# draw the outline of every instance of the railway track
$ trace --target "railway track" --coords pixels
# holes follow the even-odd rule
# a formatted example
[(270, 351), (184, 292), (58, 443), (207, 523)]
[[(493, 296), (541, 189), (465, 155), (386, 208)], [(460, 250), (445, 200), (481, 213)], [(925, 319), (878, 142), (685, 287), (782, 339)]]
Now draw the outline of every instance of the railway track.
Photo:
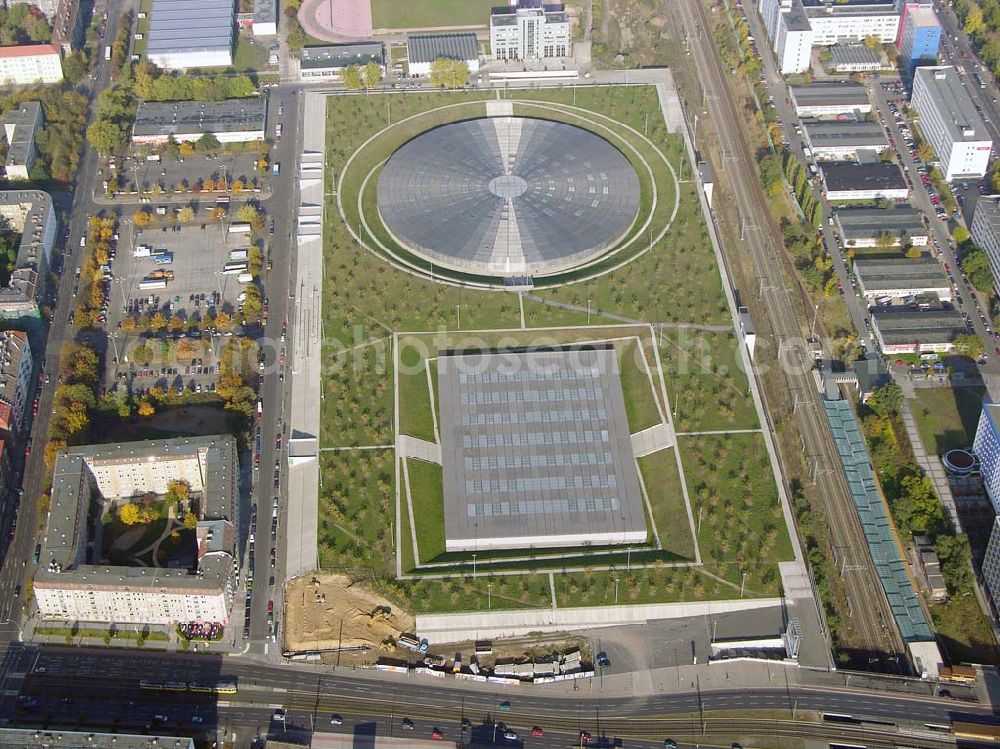
[(806, 454), (822, 467), (815, 473), (831, 535), (830, 541), (840, 557), (837, 565), (846, 572), (844, 589), (856, 635), (850, 645), (896, 659), (899, 666), (906, 662), (904, 646), (892, 617), (885, 594), (873, 568), (867, 546), (828, 427), (804, 347), (794, 345), (803, 339), (803, 329), (785, 282), (784, 271), (789, 263), (777, 253), (784, 252), (782, 238), (771, 220), (768, 205), (759, 182), (756, 167), (712, 38), (712, 27), (701, 0), (680, 0), (676, 7), (686, 33), (701, 87), (704, 105), (724, 147), (718, 158), (733, 185), (735, 206), (745, 224), (744, 247), (750, 251), (760, 284), (760, 302), (754, 311), (767, 316), (772, 328), (776, 359), (767, 363), (781, 370), (796, 401), (795, 418)]

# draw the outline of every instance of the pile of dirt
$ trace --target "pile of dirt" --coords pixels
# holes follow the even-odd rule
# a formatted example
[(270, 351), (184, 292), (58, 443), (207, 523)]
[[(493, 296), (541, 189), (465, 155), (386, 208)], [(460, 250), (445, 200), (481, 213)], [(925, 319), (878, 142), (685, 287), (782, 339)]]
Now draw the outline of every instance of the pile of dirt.
[(411, 613), (394, 608), (387, 600), (344, 575), (316, 573), (294, 579), (286, 586), (284, 641), (285, 649), (293, 651), (353, 648), (390, 649), (401, 633), (414, 631), (414, 619)]

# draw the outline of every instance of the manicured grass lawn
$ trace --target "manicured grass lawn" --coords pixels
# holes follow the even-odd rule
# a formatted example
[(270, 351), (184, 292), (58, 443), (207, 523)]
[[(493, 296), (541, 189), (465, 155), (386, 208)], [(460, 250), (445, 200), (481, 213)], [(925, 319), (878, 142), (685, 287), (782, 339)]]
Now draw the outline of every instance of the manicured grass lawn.
[(637, 459), (638, 464), (649, 498), (654, 520), (663, 550), (682, 558), (694, 560), (694, 544), (689, 527), (679, 472), (673, 447)]
[(680, 431), (706, 431), (757, 428), (759, 424), (737, 348), (739, 344), (734, 333), (708, 332), (682, 328), (667, 330), (659, 337), (663, 371), (676, 429)]
[(239, 33), (233, 59), (233, 67), (239, 71), (253, 71), (262, 70), (267, 67), (268, 52), (266, 44), (254, 39), (247, 33)]
[(951, 663), (970, 663), (999, 664), (1000, 660), (991, 628), (976, 600), (972, 595), (957, 597), (946, 603), (930, 605), (930, 609), (938, 636), (938, 640)]
[(916, 388), (916, 396), (909, 404), (926, 451), (930, 454), (940, 455), (953, 448), (966, 448), (971, 447), (979, 419), (985, 388), (979, 386), (959, 388)]
[(659, 379), (654, 371), (652, 382), (644, 368), (649, 366), (637, 342), (633, 341), (619, 342), (616, 347), (620, 369), (620, 375), (630, 433), (635, 433), (653, 426), (663, 420), (658, 409), (653, 387), (659, 387)]
[(617, 324), (617, 321), (605, 317), (597, 313), (593, 307), (589, 316), (585, 311), (586, 299), (583, 305), (584, 311), (567, 310), (545, 304), (535, 299), (525, 297), (524, 301), (525, 323), (527, 328), (537, 328), (567, 326), (576, 326)]
[(762, 435), (753, 433), (679, 438), (679, 449), (683, 460), (702, 559), (706, 569), (738, 586), (745, 572), (747, 589), (758, 594), (776, 594), (780, 584), (776, 562), (792, 559), (791, 547)]
[(370, 0), (371, 6), (373, 29), (401, 29), (446, 26), (488, 26), (491, 7), (497, 4), (495, 0)]
[(445, 539), (443, 493), (443, 474), (441, 466), (414, 459), (408, 459), (410, 499), (417, 524), (417, 544), (421, 561), (433, 561), (445, 552)]
[(401, 433), (409, 435), (432, 442), (436, 441), (430, 393), (428, 387), (427, 369), (428, 363), (414, 347), (406, 345), (405, 339), (401, 339), (399, 356), (401, 371), (399, 375), (400, 429)]
[(561, 573), (555, 575), (557, 603), (560, 607), (665, 603), (681, 601), (725, 599), (734, 597), (732, 588), (708, 577), (692, 568), (659, 567), (627, 569), (623, 566), (617, 570), (580, 573)]

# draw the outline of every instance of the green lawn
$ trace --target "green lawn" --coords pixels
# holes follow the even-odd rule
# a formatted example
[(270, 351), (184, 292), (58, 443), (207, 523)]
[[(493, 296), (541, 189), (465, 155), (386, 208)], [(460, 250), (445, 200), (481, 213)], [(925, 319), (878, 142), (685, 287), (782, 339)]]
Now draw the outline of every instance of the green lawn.
[(684, 466), (702, 558), (707, 570), (737, 585), (741, 583), (742, 574), (746, 572), (746, 587), (754, 592), (775, 594), (780, 582), (776, 562), (791, 560), (792, 551), (763, 437), (759, 434), (732, 434), (679, 438), (679, 447)]
[[(414, 459), (407, 459), (407, 466), (409, 476), (410, 502), (412, 503), (414, 517), (417, 522), (417, 543), (421, 562), (433, 561), (445, 553), (444, 503), (443, 492), (443, 474), (441, 466)], [(404, 543), (410, 539), (403, 539)]]
[(427, 375), (427, 362), (415, 348), (406, 344), (405, 339), (399, 341), (400, 348), (399, 355), (401, 370), (399, 374), (400, 432), (432, 442), (436, 442), (430, 394)]
[(632, 340), (618, 343), (616, 347), (620, 369), (620, 377), (623, 390), (627, 418), (630, 432), (635, 433), (653, 426), (663, 421), (657, 406), (657, 399), (654, 395), (653, 387), (659, 387), (659, 380), (656, 372), (652, 371), (653, 377), (652, 383), (644, 368), (649, 366), (637, 342)]
[(971, 447), (979, 419), (985, 388), (981, 386), (960, 388), (916, 388), (916, 396), (909, 404), (926, 451), (930, 454), (940, 455), (952, 448), (966, 448)]
[(677, 431), (703, 431), (756, 428), (759, 424), (755, 408), (749, 393), (747, 378), (738, 351), (738, 340), (735, 333), (708, 332), (682, 328), (666, 330), (659, 339), (663, 371)]
[(239, 71), (258, 71), (267, 68), (268, 52), (267, 45), (255, 39), (248, 33), (240, 33), (237, 38), (237, 42), (233, 58), (233, 67)]
[(694, 559), (694, 545), (689, 527), (679, 472), (674, 448), (669, 448), (637, 459), (640, 472), (649, 497), (654, 522), (664, 551), (683, 559)]
[(957, 597), (944, 604), (932, 604), (930, 608), (939, 643), (951, 663), (967, 663), (1000, 664), (1000, 658), (991, 628), (975, 598), (971, 594)]
[[(323, 344), (332, 350), (324, 351), (324, 372), (321, 432), (321, 441), (324, 446), (346, 446), (384, 444), (392, 443), (392, 378), (389, 339), (379, 340), (373, 345), (355, 348), (346, 352), (339, 348), (339, 343), (327, 338)], [(382, 331), (370, 330), (375, 335)]]
[(373, 29), (402, 29), (453, 26), (488, 26), (491, 8), (497, 4), (496, 0), (370, 0), (371, 6)]

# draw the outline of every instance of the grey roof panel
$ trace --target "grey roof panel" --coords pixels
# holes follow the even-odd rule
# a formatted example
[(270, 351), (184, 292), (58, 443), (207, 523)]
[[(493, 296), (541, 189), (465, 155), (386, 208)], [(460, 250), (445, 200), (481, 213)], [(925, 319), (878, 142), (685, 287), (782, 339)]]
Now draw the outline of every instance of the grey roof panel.
[(478, 59), (478, 42), (475, 33), (471, 32), (455, 33), (411, 34), (407, 38), (408, 59), (410, 63), (428, 63), (440, 58), (466, 61)]
[(234, 0), (154, 0), (148, 36), (147, 54), (154, 54), (211, 49), (231, 49), (235, 30), (236, 6)]

